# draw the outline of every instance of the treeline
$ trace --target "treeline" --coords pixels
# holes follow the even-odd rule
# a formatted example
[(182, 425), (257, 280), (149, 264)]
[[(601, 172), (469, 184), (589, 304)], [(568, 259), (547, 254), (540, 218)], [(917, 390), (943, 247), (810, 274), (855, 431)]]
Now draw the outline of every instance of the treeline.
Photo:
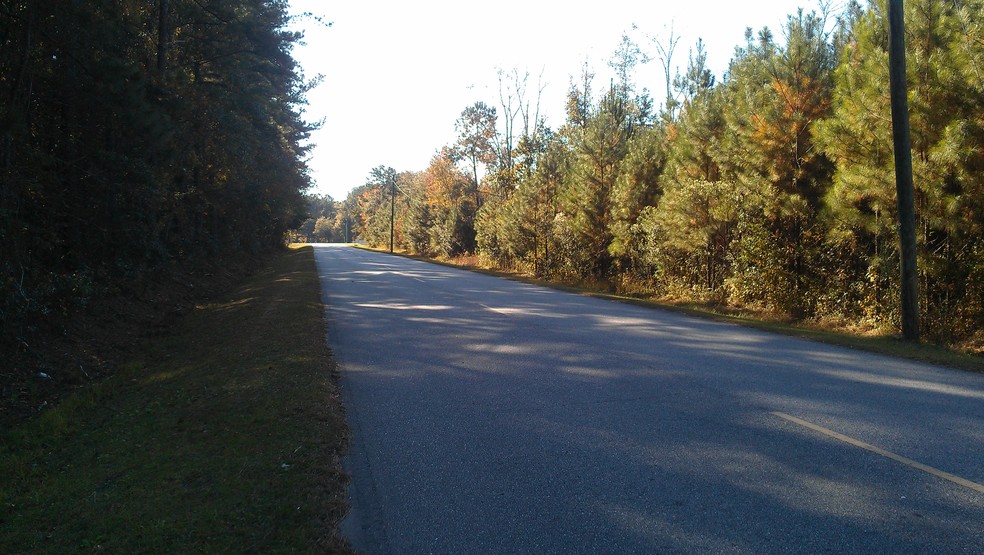
[(302, 141), (312, 128), (300, 117), (306, 85), (290, 51), (300, 36), (287, 30), (286, 0), (88, 0), (84, 1), (0, 0), (0, 301), (0, 345), (5, 356), (30, 348), (28, 338), (39, 327), (86, 305), (117, 283), (167, 275), (172, 268), (254, 255), (283, 243), (286, 230), (297, 226), (306, 210), (302, 193), (309, 185)]
[(311, 194), (306, 196), (307, 208), (307, 217), (298, 228), (292, 231), (292, 240), (296, 242), (309, 242), (313, 243), (326, 242), (343, 243), (352, 241), (353, 232), (350, 219), (346, 219), (347, 212), (341, 209), (341, 204), (328, 195)]
[[(399, 249), (450, 256), (474, 252), (496, 266), (527, 270), (544, 277), (609, 284), (623, 291), (645, 291), (676, 298), (759, 308), (799, 318), (825, 319), (875, 329), (897, 329), (899, 321), (899, 264), (887, 54), (888, 31), (885, 2), (874, 0), (863, 7), (853, 2), (839, 15), (801, 11), (787, 19), (780, 42), (768, 29), (748, 33), (720, 83), (708, 69), (701, 43), (691, 50), (688, 67), (668, 84), (668, 100), (657, 113), (649, 96), (633, 83), (641, 49), (626, 36), (610, 63), (617, 78), (595, 99), (589, 70), (570, 86), (565, 123), (552, 131), (532, 109), (524, 78), (508, 80), (501, 113), (480, 102), (465, 110), (457, 125), (462, 136), (421, 172), (398, 173), (382, 167), (341, 206), (354, 220), (360, 236), (375, 246), (389, 243), (390, 190), (396, 190), (395, 241)], [(906, 37), (916, 203), (923, 336), (944, 344), (984, 341), (984, 193), (984, 1), (913, 0), (905, 3)], [(487, 168), (479, 184), (477, 167)]]

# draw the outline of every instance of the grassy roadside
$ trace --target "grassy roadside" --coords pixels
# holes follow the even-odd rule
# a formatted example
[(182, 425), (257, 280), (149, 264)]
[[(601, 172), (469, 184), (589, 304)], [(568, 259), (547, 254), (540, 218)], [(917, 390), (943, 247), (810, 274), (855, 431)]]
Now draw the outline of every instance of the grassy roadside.
[[(520, 273), (485, 268), (473, 263), (463, 263), (453, 260), (445, 260), (395, 251), (396, 255), (418, 260), (477, 272), (521, 282), (543, 286), (565, 291), (637, 305), (684, 313), (695, 316), (729, 322), (744, 326), (825, 343), (970, 371), (984, 373), (984, 357), (965, 353), (926, 343), (911, 344), (890, 336), (863, 336), (832, 329), (826, 329), (806, 323), (794, 323), (766, 318), (759, 315), (736, 312), (725, 312), (708, 306), (689, 304), (671, 304), (649, 298), (621, 295), (534, 278)], [(389, 249), (375, 249), (362, 245), (355, 245), (359, 248), (387, 253)]]
[(299, 247), (277, 257), (267, 269), (250, 278), (219, 301), (195, 309), (170, 332), (143, 347), (110, 379), (82, 389), (39, 417), (0, 435), (0, 553), (105, 551), (117, 553), (250, 551), (261, 552), (345, 552), (345, 544), (337, 535), (337, 524), (344, 515), (346, 478), (338, 462), (348, 438), (331, 355), (326, 344), (319, 285), (311, 247)]

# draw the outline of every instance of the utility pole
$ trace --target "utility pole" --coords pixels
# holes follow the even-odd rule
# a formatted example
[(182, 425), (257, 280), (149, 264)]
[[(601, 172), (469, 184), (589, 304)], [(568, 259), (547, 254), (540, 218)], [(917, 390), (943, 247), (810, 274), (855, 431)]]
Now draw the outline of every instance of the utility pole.
[(919, 326), (917, 256), (915, 229), (914, 195), (907, 93), (904, 30), (903, 0), (888, 0), (890, 88), (897, 197), (897, 201), (901, 262), (902, 335), (904, 340), (918, 343), (920, 335)]
[(390, 238), (389, 251), (392, 255), (394, 251), (394, 235), (395, 227), (394, 229), (395, 215), (395, 201), (396, 183), (395, 176), (390, 176), (391, 196), (391, 208), (390, 231)]

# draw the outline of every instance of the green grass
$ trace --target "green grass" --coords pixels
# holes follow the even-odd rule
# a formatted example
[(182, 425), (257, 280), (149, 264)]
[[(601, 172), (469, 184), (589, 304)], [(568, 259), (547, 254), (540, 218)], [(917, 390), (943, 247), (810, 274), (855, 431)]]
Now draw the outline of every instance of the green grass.
[[(916, 345), (891, 336), (864, 336), (814, 325), (804, 322), (791, 322), (769, 318), (750, 313), (727, 312), (699, 304), (669, 303), (638, 296), (619, 295), (593, 289), (539, 279), (518, 273), (480, 267), (473, 264), (458, 264), (453, 261), (433, 259), (429, 257), (397, 252), (396, 255), (446, 266), (460, 268), (516, 281), (548, 287), (569, 292), (648, 307), (684, 313), (694, 316), (730, 322), (744, 326), (825, 343), (970, 371), (984, 373), (984, 356), (974, 355), (923, 342)], [(359, 248), (381, 252), (389, 252), (385, 249), (373, 249), (360, 244)]]
[(166, 335), (138, 349), (136, 355), (107, 381), (84, 388), (30, 422), (0, 434), (0, 553), (70, 552), (155, 553), (221, 552), (338, 552), (346, 549), (336, 530), (346, 510), (345, 491), (347, 480), (338, 462), (348, 439), (333, 363), (327, 346), (318, 279), (311, 247), (300, 247), (277, 257), (268, 269), (248, 279), (229, 296), (193, 311)]

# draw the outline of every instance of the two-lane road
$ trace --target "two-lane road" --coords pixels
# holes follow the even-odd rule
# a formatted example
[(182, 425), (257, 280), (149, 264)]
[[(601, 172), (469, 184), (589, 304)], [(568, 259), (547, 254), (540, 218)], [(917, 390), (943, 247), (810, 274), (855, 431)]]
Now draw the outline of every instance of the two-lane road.
[(733, 552), (984, 553), (984, 376), (901, 361), (670, 313), (596, 299), (341, 246), (317, 246), (316, 253), (329, 320), (329, 339), (339, 364), (353, 444), (348, 461), (353, 511), (344, 528), (356, 548), (371, 553), (598, 553)]

